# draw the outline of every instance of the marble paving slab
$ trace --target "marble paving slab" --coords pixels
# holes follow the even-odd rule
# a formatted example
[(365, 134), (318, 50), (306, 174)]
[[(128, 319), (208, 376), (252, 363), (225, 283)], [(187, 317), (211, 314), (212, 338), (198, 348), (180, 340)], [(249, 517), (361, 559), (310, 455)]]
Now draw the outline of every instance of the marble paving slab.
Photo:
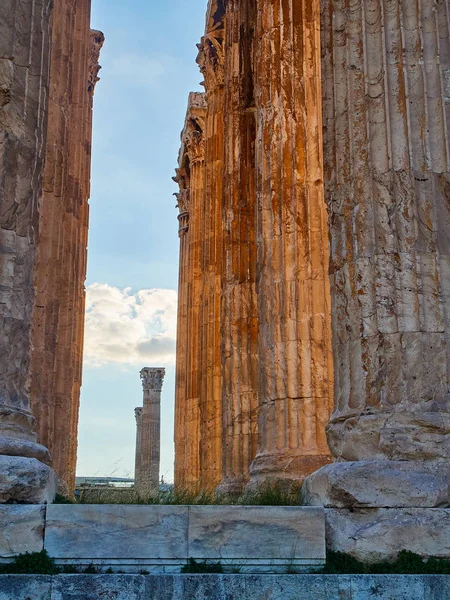
[(324, 510), (310, 507), (209, 506), (191, 506), (189, 510), (189, 556), (195, 559), (204, 559), (229, 560), (240, 559), (252, 562), (279, 564), (322, 564), (326, 558), (325, 537), (325, 523)]
[(121, 563), (125, 559), (137, 560), (141, 559), (172, 560), (187, 557), (188, 508), (180, 506), (86, 505), (53, 505), (48, 507), (45, 540), (45, 548), (54, 559), (98, 559), (103, 561), (120, 559)]

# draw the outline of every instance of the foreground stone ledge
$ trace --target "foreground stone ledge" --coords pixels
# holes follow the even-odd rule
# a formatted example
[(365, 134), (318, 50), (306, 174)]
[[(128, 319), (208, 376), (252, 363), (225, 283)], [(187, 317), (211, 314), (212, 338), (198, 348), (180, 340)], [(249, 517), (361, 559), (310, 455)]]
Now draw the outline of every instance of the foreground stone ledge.
[(441, 508), (450, 506), (450, 463), (433, 461), (375, 461), (344, 462), (327, 465), (311, 475), (305, 480), (301, 492), (302, 503), (306, 505), (342, 508), (368, 507), (377, 508)]
[(395, 559), (400, 551), (405, 550), (410, 551), (425, 558), (434, 556), (446, 558), (450, 557), (450, 509), (392, 509), (356, 509), (352, 511), (344, 509), (326, 509), (326, 533), (327, 549), (345, 553), (353, 556), (362, 562), (373, 563)]
[(125, 575), (72, 575), (49, 577), (25, 576), (0, 576), (0, 600), (89, 600), (100, 598), (119, 600), (324, 600), (446, 600), (450, 597), (450, 576), (412, 575), (222, 575), (157, 575), (153, 576)]
[(307, 507), (208, 506), (148, 506), (114, 505), (52, 505), (47, 508), (44, 546), (50, 556), (60, 565), (95, 565), (129, 573), (145, 570), (152, 573), (179, 572), (191, 557), (197, 560), (221, 561), (228, 570), (238, 567), (244, 572), (285, 572), (288, 566), (309, 569), (323, 565), (325, 561), (325, 520), (323, 508)]

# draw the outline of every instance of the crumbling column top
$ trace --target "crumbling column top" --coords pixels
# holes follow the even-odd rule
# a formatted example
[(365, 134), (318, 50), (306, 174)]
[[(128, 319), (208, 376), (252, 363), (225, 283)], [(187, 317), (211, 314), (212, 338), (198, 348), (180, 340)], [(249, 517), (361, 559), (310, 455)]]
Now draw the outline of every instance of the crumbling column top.
[(147, 391), (161, 391), (165, 375), (165, 368), (157, 367), (153, 368), (149, 367), (145, 367), (140, 371), (140, 375), (142, 382), (144, 392)]

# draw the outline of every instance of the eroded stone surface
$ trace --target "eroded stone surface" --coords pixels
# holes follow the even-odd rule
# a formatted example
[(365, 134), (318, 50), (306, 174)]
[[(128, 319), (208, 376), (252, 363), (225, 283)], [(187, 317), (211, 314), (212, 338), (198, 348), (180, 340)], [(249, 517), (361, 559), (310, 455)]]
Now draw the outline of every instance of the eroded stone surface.
[(407, 550), (415, 553), (423, 557), (448, 557), (450, 553), (450, 509), (400, 509), (391, 508), (387, 509), (325, 509), (327, 549), (352, 555), (362, 561), (371, 563), (395, 559), (401, 550)]
[(37, 552), (43, 551), (44, 533), (45, 505), (32, 505), (28, 506), (18, 505), (8, 505), (6, 506), (0, 506), (0, 558), (10, 558), (18, 554)]
[(55, 496), (57, 488), (57, 481), (55, 473), (50, 467), (33, 458), (14, 457), (6, 456), (0, 456), (0, 503), (12, 503), (10, 502), (33, 504), (42, 504), (52, 502)]
[(51, 596), (52, 582), (52, 577), (48, 576), (42, 576), (34, 575), (30, 576), (12, 575), (7, 576), (0, 576), (0, 600), (52, 600)]
[(303, 504), (313, 506), (340, 507), (419, 507), (437, 508), (450, 506), (450, 466), (447, 462), (391, 461), (359, 461), (347, 463), (336, 463), (324, 467), (307, 478), (302, 486), (301, 495)]

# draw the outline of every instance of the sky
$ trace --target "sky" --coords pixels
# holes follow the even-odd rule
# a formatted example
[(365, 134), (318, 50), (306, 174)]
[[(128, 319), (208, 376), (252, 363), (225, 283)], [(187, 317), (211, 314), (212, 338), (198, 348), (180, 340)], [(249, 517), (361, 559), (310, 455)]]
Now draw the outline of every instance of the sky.
[(201, 90), (201, 76), (195, 61), (198, 43), (203, 32), (207, 0), (92, 0), (92, 27), (104, 32), (106, 41), (99, 60), (102, 67), (95, 94), (88, 264), (85, 351), (80, 413), (77, 475), (83, 476), (134, 476), (136, 426), (133, 408), (142, 405), (142, 390), (139, 374), (141, 367), (166, 366), (166, 376), (162, 397), (162, 438), (161, 473), (167, 481), (173, 480), (173, 429), (175, 372), (175, 350), (179, 245), (174, 193), (178, 189), (173, 180), (189, 91)]

